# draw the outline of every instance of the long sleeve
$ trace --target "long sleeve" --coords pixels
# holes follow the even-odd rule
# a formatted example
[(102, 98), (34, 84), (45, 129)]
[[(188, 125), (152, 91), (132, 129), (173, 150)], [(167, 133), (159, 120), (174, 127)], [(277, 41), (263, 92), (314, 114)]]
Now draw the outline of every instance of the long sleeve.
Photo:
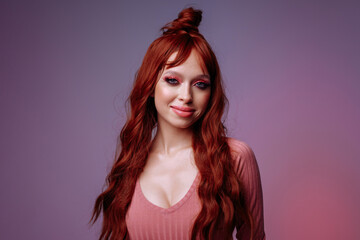
[[(232, 151), (233, 157), (234, 155), (235, 165), (234, 163), (235, 170), (238, 175), (241, 182), (243, 183), (245, 196), (245, 202), (252, 216), (254, 224), (254, 240), (265, 240), (264, 222), (263, 209), (263, 198), (260, 174), (258, 165), (254, 154), (252, 150), (246, 143), (233, 139), (229, 139), (229, 145)], [(236, 239), (241, 240), (250, 239), (250, 232), (248, 227), (244, 225), (240, 226), (237, 223), (237, 228)]]

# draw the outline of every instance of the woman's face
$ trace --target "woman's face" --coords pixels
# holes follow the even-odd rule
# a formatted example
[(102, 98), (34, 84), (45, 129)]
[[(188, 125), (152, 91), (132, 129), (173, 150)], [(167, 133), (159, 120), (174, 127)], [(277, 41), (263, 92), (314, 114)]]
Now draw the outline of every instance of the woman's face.
[[(200, 59), (197, 53), (193, 49), (191, 54), (182, 64), (175, 67), (165, 69), (156, 83), (154, 95), (155, 106), (157, 111), (158, 125), (162, 127), (166, 127), (187, 128), (191, 126), (203, 115), (207, 107), (211, 93), (210, 80), (208, 73), (202, 70)], [(176, 52), (169, 57), (168, 62), (173, 61), (176, 56)]]

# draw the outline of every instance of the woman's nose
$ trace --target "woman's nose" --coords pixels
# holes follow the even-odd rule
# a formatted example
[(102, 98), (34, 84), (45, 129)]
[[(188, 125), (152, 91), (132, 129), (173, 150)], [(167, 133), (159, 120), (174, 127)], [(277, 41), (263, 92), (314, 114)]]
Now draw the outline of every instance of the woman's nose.
[(186, 84), (184, 84), (179, 90), (179, 99), (187, 103), (192, 102), (192, 97), (191, 86)]

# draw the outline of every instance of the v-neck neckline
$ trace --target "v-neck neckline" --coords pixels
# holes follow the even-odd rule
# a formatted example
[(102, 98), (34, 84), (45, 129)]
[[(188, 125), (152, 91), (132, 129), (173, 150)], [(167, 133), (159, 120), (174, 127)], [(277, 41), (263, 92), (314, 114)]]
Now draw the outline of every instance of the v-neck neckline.
[(173, 205), (168, 208), (161, 207), (149, 201), (143, 193), (142, 189), (141, 188), (140, 181), (138, 178), (136, 185), (136, 190), (139, 194), (140, 197), (143, 198), (144, 202), (150, 207), (161, 212), (162, 213), (171, 213), (178, 209), (190, 198), (197, 188), (198, 184), (200, 180), (200, 173), (198, 172), (192, 184), (183, 198), (182, 198), (177, 202)]

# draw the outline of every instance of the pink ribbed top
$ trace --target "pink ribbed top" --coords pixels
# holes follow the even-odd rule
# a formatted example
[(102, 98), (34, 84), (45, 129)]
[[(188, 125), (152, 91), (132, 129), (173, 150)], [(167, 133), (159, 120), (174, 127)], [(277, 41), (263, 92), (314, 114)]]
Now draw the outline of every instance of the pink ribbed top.
[[(131, 204), (128, 210), (126, 218), (126, 222), (130, 239), (135, 240), (157, 239), (158, 240), (182, 240), (189, 239), (193, 223), (201, 209), (201, 203), (197, 194), (197, 190), (200, 179), (199, 172), (190, 188), (184, 197), (174, 205), (169, 208), (163, 208), (155, 205), (146, 199), (142, 192), (139, 181), (137, 181)], [(254, 220), (255, 226), (255, 236), (254, 240), (265, 240), (263, 213), (263, 203), (261, 181), (258, 166), (253, 152), (249, 146), (244, 143), (234, 139), (229, 138), (228, 143), (233, 153), (233, 159), (236, 172), (244, 185), (246, 194), (245, 198)], [(239, 226), (235, 237), (242, 240), (249, 239), (249, 230)], [(221, 240), (221, 229), (219, 232), (215, 238)]]

